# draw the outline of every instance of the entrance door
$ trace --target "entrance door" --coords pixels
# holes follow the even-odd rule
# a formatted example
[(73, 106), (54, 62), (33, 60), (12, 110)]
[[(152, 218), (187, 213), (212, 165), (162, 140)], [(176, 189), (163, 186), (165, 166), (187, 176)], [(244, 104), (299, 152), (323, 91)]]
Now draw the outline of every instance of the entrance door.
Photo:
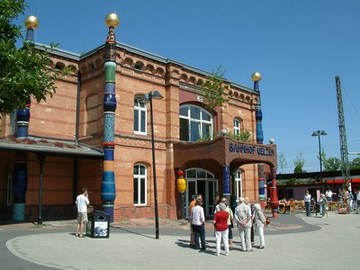
[(193, 198), (195, 196), (200, 194), (203, 198), (203, 205), (206, 218), (210, 218), (213, 217), (215, 207), (215, 203), (214, 201), (217, 190), (217, 181), (212, 174), (204, 170), (200, 169), (190, 169), (186, 171), (187, 188), (185, 201), (186, 203), (184, 207), (186, 207), (185, 211), (187, 217), (190, 215), (188, 207), (187, 207)]

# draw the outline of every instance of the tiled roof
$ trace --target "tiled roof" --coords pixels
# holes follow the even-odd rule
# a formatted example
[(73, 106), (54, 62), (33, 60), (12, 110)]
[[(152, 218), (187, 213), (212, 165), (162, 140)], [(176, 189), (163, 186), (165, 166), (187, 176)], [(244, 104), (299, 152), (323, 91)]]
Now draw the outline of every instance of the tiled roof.
[(0, 139), (0, 151), (3, 150), (22, 152), (26, 152), (41, 153), (48, 155), (57, 156), (80, 157), (95, 158), (100, 158), (104, 156), (102, 150), (92, 146), (81, 143), (75, 143), (75, 141), (56, 140), (52, 139), (38, 138), (31, 138), (31, 137), (22, 139), (13, 137), (6, 138)]

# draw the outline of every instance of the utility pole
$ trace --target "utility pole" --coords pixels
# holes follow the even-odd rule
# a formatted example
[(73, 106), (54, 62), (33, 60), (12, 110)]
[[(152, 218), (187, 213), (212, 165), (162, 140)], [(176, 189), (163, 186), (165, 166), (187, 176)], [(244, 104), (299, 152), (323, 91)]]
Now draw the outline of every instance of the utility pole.
[(340, 140), (340, 146), (341, 160), (342, 164), (341, 169), (343, 181), (343, 188), (344, 188), (348, 189), (350, 182), (350, 173), (348, 155), (347, 139), (346, 135), (345, 120), (343, 106), (342, 95), (340, 78), (341, 77), (337, 76), (335, 77), (336, 85), (337, 98), (338, 114), (339, 134)]

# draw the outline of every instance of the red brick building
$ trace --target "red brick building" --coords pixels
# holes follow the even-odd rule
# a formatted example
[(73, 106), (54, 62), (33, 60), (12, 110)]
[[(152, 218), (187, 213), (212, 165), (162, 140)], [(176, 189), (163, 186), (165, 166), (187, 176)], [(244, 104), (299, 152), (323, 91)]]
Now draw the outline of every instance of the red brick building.
[[(160, 100), (153, 100), (154, 137), (159, 218), (179, 219), (184, 208), (194, 194), (203, 194), (205, 201), (206, 216), (212, 216), (215, 195), (247, 196), (254, 201), (259, 199), (258, 162), (265, 164), (267, 168), (276, 168), (276, 144), (256, 144), (256, 128), (255, 107), (259, 99), (259, 91), (225, 79), (227, 102), (213, 110), (205, 105), (199, 91), (209, 73), (181, 63), (122, 44), (116, 43), (116, 94), (117, 106), (115, 114), (114, 146), (114, 164), (116, 195), (114, 206), (114, 222), (127, 218), (154, 217), (154, 198), (152, 164), (152, 147), (149, 104), (142, 101), (141, 96), (156, 89), (164, 98)], [(45, 102), (31, 104), (30, 111), (29, 137), (25, 140), (14, 139), (15, 120), (13, 116), (1, 116), (0, 123), (0, 219), (11, 220), (12, 194), (12, 176), (16, 155), (22, 156), (28, 167), (28, 179), (26, 193), (26, 220), (70, 218), (75, 217), (74, 198), (84, 185), (88, 188), (91, 203), (97, 209), (103, 208), (100, 196), (103, 167), (103, 152), (102, 147), (104, 127), (103, 115), (104, 77), (104, 61), (105, 47), (101, 46), (81, 55), (65, 51), (57, 50), (52, 52), (53, 68), (71, 67), (73, 72), (57, 82), (57, 92)], [(178, 169), (184, 170), (187, 183), (184, 205), (181, 201), (176, 186)], [(235, 140), (233, 135), (245, 130), (251, 133), (250, 142), (243, 143)]]

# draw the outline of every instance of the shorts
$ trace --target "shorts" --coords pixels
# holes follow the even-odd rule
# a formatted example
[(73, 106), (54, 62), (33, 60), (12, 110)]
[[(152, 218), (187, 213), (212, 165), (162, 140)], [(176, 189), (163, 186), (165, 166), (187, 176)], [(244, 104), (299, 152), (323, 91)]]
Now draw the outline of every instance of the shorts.
[(78, 224), (85, 223), (89, 222), (88, 221), (88, 219), (87, 212), (78, 212), (77, 219)]

